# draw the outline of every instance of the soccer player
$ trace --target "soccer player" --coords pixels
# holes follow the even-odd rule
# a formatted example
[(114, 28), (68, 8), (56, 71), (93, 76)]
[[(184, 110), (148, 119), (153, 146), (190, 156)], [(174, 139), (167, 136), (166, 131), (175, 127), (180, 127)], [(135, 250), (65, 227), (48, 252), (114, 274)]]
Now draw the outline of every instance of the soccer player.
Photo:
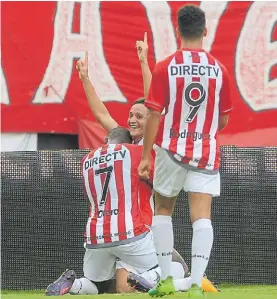
[[(174, 292), (173, 280), (170, 276), (170, 267), (173, 244), (172, 214), (178, 194), (183, 187), (187, 191), (190, 205), (190, 215), (193, 228), (191, 274), (192, 285), (189, 291), (189, 297), (199, 297), (203, 296), (201, 281), (209, 260), (213, 239), (213, 230), (211, 222), (211, 209), (212, 197), (220, 196), (220, 178), (219, 171), (220, 155), (218, 139), (218, 132), (226, 126), (228, 119), (228, 115), (232, 108), (229, 93), (229, 83), (228, 74), (225, 67), (210, 54), (202, 49), (202, 42), (207, 33), (205, 14), (200, 8), (193, 5), (187, 5), (179, 9), (177, 34), (181, 41), (181, 49), (157, 64), (152, 75), (152, 80), (148, 98), (144, 104), (149, 110), (145, 126), (143, 155), (138, 170), (139, 176), (145, 180), (149, 176), (151, 151), (155, 142), (156, 154), (154, 178), (155, 202), (155, 214), (152, 227), (157, 254), (162, 273), (160, 282), (148, 292), (152, 296), (160, 296)], [(161, 120), (161, 111), (166, 110), (165, 117)]]
[[(142, 146), (133, 145), (130, 133), (127, 129), (117, 127), (112, 130), (108, 137), (107, 144), (91, 152), (82, 159), (82, 173), (85, 193), (89, 200), (91, 205), (90, 215), (87, 223), (85, 236), (86, 250), (83, 269), (85, 277), (77, 280), (74, 271), (68, 270), (56, 281), (47, 287), (46, 294), (47, 296), (63, 295), (69, 292), (73, 294), (99, 294), (97, 283), (111, 280), (115, 276), (118, 260), (126, 266), (127, 270), (133, 273), (142, 275), (151, 280), (151, 275), (155, 275), (154, 280), (159, 276), (159, 268), (150, 226), (152, 222), (153, 214), (149, 199), (152, 192), (151, 182), (140, 180), (137, 174), (137, 169), (142, 151)], [(142, 211), (140, 201), (145, 203)]]
[[(88, 53), (86, 52), (84, 61), (83, 58), (77, 61), (76, 68), (79, 73), (79, 77), (82, 82), (84, 90), (86, 94), (87, 99), (91, 109), (96, 119), (108, 133), (113, 129), (119, 126), (117, 123), (112, 117), (107, 109), (101, 100), (98, 96), (89, 78), (88, 71)], [(140, 98), (134, 102), (130, 110), (129, 115), (127, 122), (134, 144), (142, 144), (143, 128), (147, 112), (147, 109), (144, 105), (144, 98)]]
[[(117, 123), (112, 117), (105, 106), (99, 98), (89, 78), (88, 71), (88, 53), (85, 54), (85, 60), (81, 59), (77, 62), (76, 67), (83, 85), (90, 107), (95, 117), (102, 126), (108, 133), (119, 125)], [(134, 144), (143, 145), (143, 131), (147, 113), (147, 109), (144, 105), (144, 98), (140, 98), (134, 102), (129, 113), (129, 117), (127, 122)], [(145, 33), (143, 41), (137, 41), (136, 45), (138, 57), (140, 61), (143, 77), (145, 96), (148, 92), (152, 76), (147, 61), (147, 52), (148, 48), (147, 41), (147, 33)], [(184, 272), (187, 277), (188, 272), (188, 268), (184, 260), (174, 248), (173, 252), (171, 268), (171, 272), (175, 278), (180, 278)], [(129, 291), (126, 285), (126, 281), (129, 273), (122, 267), (118, 267), (117, 274), (117, 283), (121, 285), (120, 291), (127, 292)], [(216, 291), (212, 284), (204, 278), (202, 279), (206, 282), (207, 290), (210, 291)], [(152, 198), (148, 199), (152, 202)], [(184, 289), (181, 286), (180, 289)]]

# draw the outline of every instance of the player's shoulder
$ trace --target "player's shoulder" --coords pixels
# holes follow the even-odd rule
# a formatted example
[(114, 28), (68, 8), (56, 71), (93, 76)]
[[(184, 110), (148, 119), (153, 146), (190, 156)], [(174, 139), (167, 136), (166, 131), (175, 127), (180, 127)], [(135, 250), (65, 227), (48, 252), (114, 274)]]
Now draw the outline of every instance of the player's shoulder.
[(162, 60), (160, 60), (156, 63), (155, 68), (152, 75), (162, 77), (167, 76), (168, 70), (169, 67), (174, 58), (175, 58), (176, 54), (179, 51), (177, 51), (172, 54), (168, 56)]
[(216, 62), (223, 72), (227, 72), (227, 69), (224, 64), (209, 52), (205, 52), (207, 56)]
[(93, 155), (95, 151), (96, 150), (91, 150), (91, 151), (85, 154), (82, 158), (81, 163), (83, 164), (85, 161), (86, 160), (93, 156)]
[(168, 56), (162, 60), (158, 61), (156, 65), (157, 67), (162, 68), (167, 68), (168, 66), (176, 56), (176, 54), (177, 56), (179, 51), (175, 51), (174, 53)]
[(83, 161), (84, 160), (88, 158), (89, 159), (93, 157), (96, 152), (101, 150), (101, 147), (97, 147), (99, 148), (93, 149), (83, 157)]

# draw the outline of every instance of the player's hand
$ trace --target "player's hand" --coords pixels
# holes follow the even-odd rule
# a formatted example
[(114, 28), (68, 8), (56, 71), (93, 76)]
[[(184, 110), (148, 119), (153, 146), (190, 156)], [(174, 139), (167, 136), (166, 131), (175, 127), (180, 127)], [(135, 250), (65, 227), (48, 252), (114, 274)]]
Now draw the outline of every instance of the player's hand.
[(138, 57), (141, 63), (142, 62), (146, 62), (147, 64), (148, 51), (147, 34), (147, 32), (145, 32), (144, 35), (144, 40), (142, 41), (136, 41), (136, 46)]
[(151, 163), (150, 159), (142, 159), (139, 165), (138, 170), (138, 174), (141, 179), (145, 180), (149, 180), (150, 177)]
[(76, 64), (76, 68), (79, 73), (79, 78), (83, 81), (89, 78), (88, 75), (88, 53), (86, 50), (85, 59), (79, 59)]

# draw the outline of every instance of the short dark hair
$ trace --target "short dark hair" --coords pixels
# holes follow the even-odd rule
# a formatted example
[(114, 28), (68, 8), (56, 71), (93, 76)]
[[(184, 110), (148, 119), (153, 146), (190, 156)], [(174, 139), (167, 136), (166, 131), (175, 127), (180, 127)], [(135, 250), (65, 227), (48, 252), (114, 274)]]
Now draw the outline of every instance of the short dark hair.
[(199, 38), (203, 35), (205, 28), (206, 24), (206, 20), (205, 13), (202, 9), (194, 5), (185, 5), (179, 9), (177, 14), (178, 22), (178, 26), (180, 33), (184, 38), (189, 39), (195, 39)]
[(126, 129), (121, 127), (117, 127), (113, 129), (112, 129), (106, 139), (106, 143), (112, 144), (116, 144), (127, 143), (131, 144), (133, 140), (132, 141), (132, 137), (128, 129)]
[(145, 98), (143, 97), (141, 97), (139, 98), (133, 102), (132, 106), (136, 104), (144, 104), (145, 102)]

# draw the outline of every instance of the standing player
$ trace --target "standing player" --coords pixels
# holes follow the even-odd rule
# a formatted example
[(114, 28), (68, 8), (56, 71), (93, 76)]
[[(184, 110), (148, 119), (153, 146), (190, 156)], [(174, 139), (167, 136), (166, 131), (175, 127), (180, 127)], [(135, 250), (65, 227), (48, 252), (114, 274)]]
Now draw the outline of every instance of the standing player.
[[(229, 81), (227, 72), (224, 66), (202, 48), (203, 37), (207, 35), (205, 14), (201, 9), (193, 5), (187, 5), (178, 10), (178, 24), (177, 33), (181, 41), (181, 49), (156, 65), (153, 75), (148, 99), (145, 103), (149, 110), (145, 126), (143, 155), (138, 170), (139, 176), (145, 179), (149, 176), (151, 151), (156, 139), (156, 154), (154, 179), (155, 201), (155, 216), (153, 222), (153, 230), (155, 245), (162, 274), (160, 282), (148, 293), (152, 296), (160, 296), (174, 292), (173, 282), (169, 272), (172, 255), (173, 241), (172, 215), (176, 199), (182, 187), (187, 191), (190, 205), (190, 215), (193, 227), (191, 275), (192, 286), (188, 293), (190, 297), (199, 297), (203, 296), (201, 281), (207, 266), (213, 242), (213, 230), (211, 222), (211, 210), (212, 196), (220, 196), (220, 183), (219, 166), (220, 158), (219, 145), (217, 140), (218, 132), (226, 126), (228, 119), (228, 114), (232, 108), (229, 93)], [(165, 107), (166, 111), (165, 118), (160, 122), (161, 113)]]

